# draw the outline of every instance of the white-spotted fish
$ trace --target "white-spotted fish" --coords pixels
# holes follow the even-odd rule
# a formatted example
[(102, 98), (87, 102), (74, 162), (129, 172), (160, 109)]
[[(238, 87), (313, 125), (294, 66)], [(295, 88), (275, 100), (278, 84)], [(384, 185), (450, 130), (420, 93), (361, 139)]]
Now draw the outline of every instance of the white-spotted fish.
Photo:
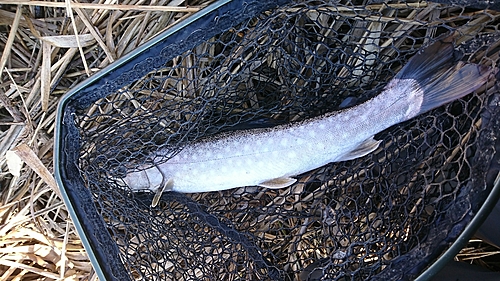
[[(186, 146), (181, 151), (165, 162), (144, 170), (128, 173), (122, 180), (134, 191), (145, 189), (156, 191), (158, 196), (163, 191), (174, 191), (187, 193), (216, 191), (245, 186), (260, 186), (270, 188), (284, 188), (296, 182), (293, 176), (318, 168), (328, 163), (350, 160), (366, 155), (377, 149), (379, 142), (372, 137), (378, 133), (394, 125), (469, 94), (485, 84), (496, 72), (495, 68), (458, 61), (452, 42), (453, 36), (438, 41), (414, 56), (386, 86), (381, 94), (359, 105), (346, 109), (303, 121), (279, 126), (227, 132), (203, 139)], [(159, 155), (165, 155), (166, 151), (159, 151), (151, 157), (159, 159)]]

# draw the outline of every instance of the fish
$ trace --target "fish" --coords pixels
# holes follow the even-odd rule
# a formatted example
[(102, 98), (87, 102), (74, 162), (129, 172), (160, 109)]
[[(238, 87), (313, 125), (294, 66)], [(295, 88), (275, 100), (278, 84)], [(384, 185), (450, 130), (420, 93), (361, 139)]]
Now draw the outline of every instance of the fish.
[(374, 139), (375, 135), (393, 126), (460, 98), (480, 88), (497, 72), (497, 68), (479, 64), (463, 62), (455, 49), (453, 35), (439, 40), (416, 53), (386, 85), (381, 93), (366, 101), (357, 105), (301, 121), (288, 123), (266, 128), (256, 128), (219, 133), (190, 143), (174, 154), (166, 150), (159, 150), (150, 155), (155, 164), (147, 168), (140, 168), (128, 173), (119, 179), (133, 191), (150, 190), (156, 193), (153, 205), (157, 203), (162, 193), (168, 191), (188, 193), (219, 191), (246, 186), (258, 186), (268, 188), (282, 188), (290, 186), (297, 181), (296, 176), (333, 162), (347, 161), (368, 155), (377, 149), (381, 141)]

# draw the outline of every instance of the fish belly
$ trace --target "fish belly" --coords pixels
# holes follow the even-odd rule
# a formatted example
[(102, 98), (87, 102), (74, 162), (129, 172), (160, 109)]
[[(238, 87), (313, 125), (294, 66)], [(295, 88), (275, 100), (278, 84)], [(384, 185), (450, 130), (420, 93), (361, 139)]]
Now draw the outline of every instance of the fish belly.
[(353, 131), (361, 126), (358, 125), (351, 129), (343, 123), (333, 124), (343, 118), (336, 117), (332, 122), (325, 120), (279, 130), (255, 133), (231, 137), (213, 142), (206, 142), (187, 147), (168, 161), (158, 166), (166, 176), (173, 179), (173, 190), (180, 192), (202, 192), (228, 189), (241, 186), (260, 185), (265, 182), (273, 179), (294, 176), (322, 166), (330, 162), (341, 161), (343, 156), (352, 151), (365, 141), (373, 136), (372, 132)]

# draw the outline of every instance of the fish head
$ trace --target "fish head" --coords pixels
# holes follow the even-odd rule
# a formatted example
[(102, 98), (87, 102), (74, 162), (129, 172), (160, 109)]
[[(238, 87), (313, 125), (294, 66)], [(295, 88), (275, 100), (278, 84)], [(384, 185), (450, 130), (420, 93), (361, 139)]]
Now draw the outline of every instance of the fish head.
[(137, 171), (129, 173), (124, 177), (120, 178), (114, 178), (116, 181), (125, 185), (124, 188), (128, 187), (134, 192), (142, 190), (148, 190), (155, 191), (161, 186), (163, 178), (161, 174), (156, 167), (154, 167), (149, 169)]

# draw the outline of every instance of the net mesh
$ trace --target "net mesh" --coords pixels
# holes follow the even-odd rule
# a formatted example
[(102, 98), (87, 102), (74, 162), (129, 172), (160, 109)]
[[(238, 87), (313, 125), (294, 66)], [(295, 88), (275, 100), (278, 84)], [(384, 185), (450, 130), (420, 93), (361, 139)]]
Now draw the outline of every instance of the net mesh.
[(150, 154), (162, 148), (176, 153), (191, 142), (225, 131), (298, 121), (340, 109), (345, 101), (354, 98), (356, 105), (380, 93), (385, 85), (416, 52), (443, 34), (458, 33), (456, 44), (468, 62), (496, 65), (499, 50), (498, 11), (415, 1), (370, 4), (354, 1), (294, 1), (269, 10), (264, 4), (242, 4), (242, 12), (251, 16), (240, 18), (220, 13), (212, 25), (213, 35), (200, 41), (194, 26), (192, 36), (173, 47), (169, 45), (101, 88), (93, 97), (76, 98), (65, 110), (65, 126), (70, 127), (66, 141), (78, 150), (65, 149), (67, 157), (65, 186), (79, 199), (75, 206), (89, 236), (97, 237), (93, 248), (101, 253), (102, 266), (110, 277), (149, 280), (402, 280), (415, 278), (454, 241), (475, 214), (491, 189), (500, 165), (500, 95), (495, 81), (470, 95), (379, 133), (375, 138), (382, 141), (379, 149), (365, 157), (338, 163), (332, 163), (296, 177), (298, 181), (290, 187), (274, 190), (257, 187), (242, 187), (220, 192), (185, 194), (165, 192), (156, 207), (151, 207), (153, 192), (132, 192), (114, 179), (128, 172), (153, 165)]

